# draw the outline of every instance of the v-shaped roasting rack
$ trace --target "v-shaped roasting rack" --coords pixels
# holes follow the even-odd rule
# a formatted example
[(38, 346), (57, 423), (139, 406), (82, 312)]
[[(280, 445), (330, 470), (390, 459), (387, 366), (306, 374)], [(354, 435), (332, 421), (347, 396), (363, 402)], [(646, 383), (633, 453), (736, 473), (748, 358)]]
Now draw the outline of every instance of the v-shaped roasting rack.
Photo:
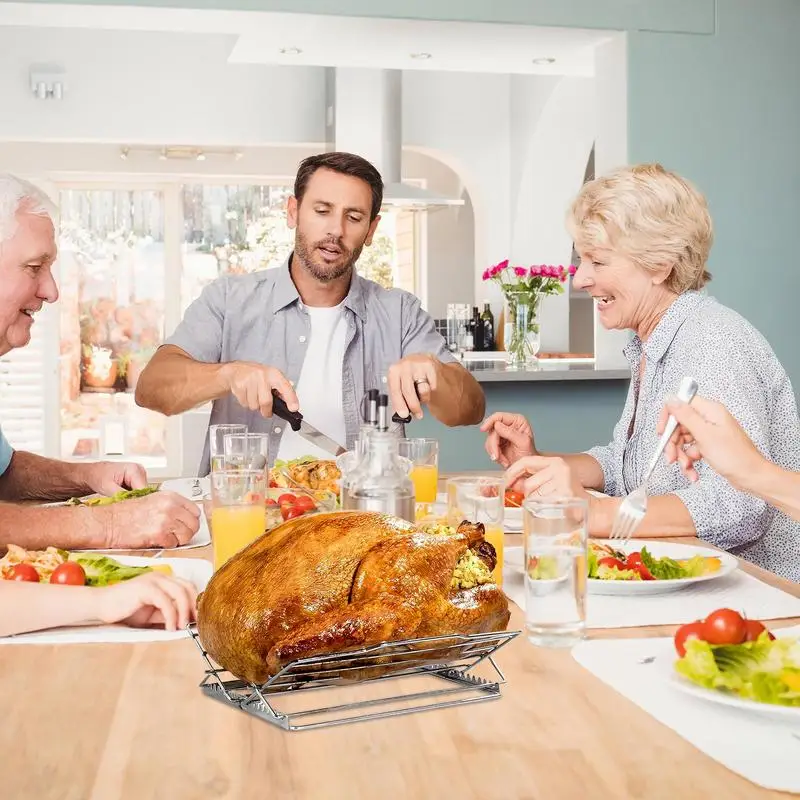
[[(357, 650), (294, 660), (261, 686), (238, 679), (225, 670), (214, 665), (201, 642), (195, 625), (189, 625), (189, 631), (207, 666), (200, 688), (208, 696), (289, 731), (308, 730), (480, 702), (499, 698), (505, 678), (493, 659), (496, 652), (521, 632), (515, 631), (433, 637), (383, 643)], [(490, 677), (480, 677), (472, 672), (481, 664)], [(350, 702), (341, 702), (346, 693)]]

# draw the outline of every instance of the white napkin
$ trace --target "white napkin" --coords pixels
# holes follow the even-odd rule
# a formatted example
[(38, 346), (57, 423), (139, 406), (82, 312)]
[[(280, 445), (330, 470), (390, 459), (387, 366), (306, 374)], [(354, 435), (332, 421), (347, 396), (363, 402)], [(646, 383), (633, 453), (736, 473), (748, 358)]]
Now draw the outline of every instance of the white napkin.
[[(797, 723), (765, 716), (760, 713), (720, 705), (686, 694), (676, 687), (673, 677), (676, 656), (671, 638), (652, 639), (600, 640), (583, 642), (573, 649), (573, 656), (582, 666), (710, 757), (757, 785), (773, 790), (800, 793), (800, 737), (800, 707), (797, 711)], [(800, 636), (799, 626), (775, 631), (776, 635)], [(641, 664), (641, 659), (654, 657), (653, 663)]]
[[(673, 592), (663, 594), (630, 596), (612, 596), (588, 594), (586, 602), (588, 628), (619, 628), (661, 625), (683, 624), (702, 618), (719, 608), (730, 607), (754, 619), (779, 619), (800, 616), (800, 599), (768, 585), (740, 569), (727, 576)], [(509, 598), (524, 610), (525, 606), (524, 581), (521, 567), (505, 563), (503, 588)], [(506, 555), (522, 548), (506, 548)]]
[[(42, 645), (88, 643), (138, 643), (160, 641), (170, 641), (187, 637), (189, 631), (183, 630), (169, 632), (163, 629), (153, 628), (131, 628), (124, 625), (108, 625), (69, 627), (53, 629), (13, 636), (0, 637), (0, 645), (38, 644)], [(155, 563), (168, 565), (172, 568), (173, 576), (193, 582), (198, 592), (204, 590), (213, 573), (212, 564), (204, 559), (196, 558), (178, 558), (176, 559), (160, 559)], [(134, 566), (147, 566), (152, 559), (140, 557), (121, 556), (115, 558), (120, 562)], [(64, 591), (70, 591), (69, 587), (64, 587)]]

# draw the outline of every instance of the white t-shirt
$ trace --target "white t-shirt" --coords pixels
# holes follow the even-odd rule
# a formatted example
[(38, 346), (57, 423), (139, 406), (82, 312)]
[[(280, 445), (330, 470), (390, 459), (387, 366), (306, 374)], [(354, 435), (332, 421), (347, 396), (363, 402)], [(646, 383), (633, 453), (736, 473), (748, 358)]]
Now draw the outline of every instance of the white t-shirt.
[[(341, 445), (346, 447), (346, 429), (343, 407), (342, 386), (343, 364), (347, 326), (342, 304), (334, 307), (305, 307), (311, 321), (311, 332), (307, 350), (300, 377), (295, 388), (304, 420)], [(333, 456), (303, 439), (287, 425), (282, 435), (277, 459), (288, 460), (309, 455), (327, 460)]]

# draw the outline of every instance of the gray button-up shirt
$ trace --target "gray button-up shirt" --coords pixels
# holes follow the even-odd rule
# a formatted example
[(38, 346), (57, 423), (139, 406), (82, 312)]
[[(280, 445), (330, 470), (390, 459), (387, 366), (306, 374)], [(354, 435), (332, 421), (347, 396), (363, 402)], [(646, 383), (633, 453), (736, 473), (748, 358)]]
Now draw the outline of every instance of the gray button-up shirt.
[[(677, 392), (682, 377), (689, 374), (699, 382), (699, 394), (724, 403), (762, 453), (784, 469), (800, 471), (800, 425), (794, 394), (789, 378), (765, 338), (741, 316), (710, 297), (696, 292), (687, 292), (677, 298), (644, 344), (636, 335), (624, 349), (631, 368), (632, 378), (622, 416), (615, 428), (611, 444), (587, 451), (601, 464), (605, 479), (605, 493), (614, 496), (626, 495), (641, 483), (647, 464), (658, 442), (657, 422), (666, 397)], [(650, 479), (649, 492), (654, 495), (672, 493), (681, 499), (691, 515), (699, 537), (791, 580), (800, 581), (800, 525), (763, 501), (736, 490), (702, 461), (696, 468), (701, 479), (693, 484), (682, 475), (677, 465), (668, 465), (662, 458)], [(644, 374), (640, 376), (640, 361), (645, 356)]]
[[(199, 297), (188, 308), (182, 321), (165, 343), (179, 347), (196, 360), (208, 363), (224, 363), (237, 360), (254, 362), (275, 367), (295, 384), (299, 381), (311, 331), (310, 320), (290, 275), (288, 258), (282, 267), (243, 275), (224, 275), (205, 287)], [(387, 392), (386, 378), (389, 367), (407, 355), (429, 353), (443, 362), (455, 361), (442, 336), (436, 331), (434, 321), (421, 307), (419, 299), (411, 293), (398, 289), (388, 290), (354, 273), (344, 304), (347, 327), (343, 368), (343, 405), (347, 435), (346, 447), (352, 447), (361, 425), (361, 401), (366, 390), (372, 388)], [(229, 394), (213, 402), (210, 423), (244, 423), (251, 432), (269, 432), (270, 461), (274, 461), (286, 423), (276, 417), (265, 418), (257, 411), (246, 410)], [(209, 470), (209, 446), (207, 436), (198, 475), (206, 475)]]

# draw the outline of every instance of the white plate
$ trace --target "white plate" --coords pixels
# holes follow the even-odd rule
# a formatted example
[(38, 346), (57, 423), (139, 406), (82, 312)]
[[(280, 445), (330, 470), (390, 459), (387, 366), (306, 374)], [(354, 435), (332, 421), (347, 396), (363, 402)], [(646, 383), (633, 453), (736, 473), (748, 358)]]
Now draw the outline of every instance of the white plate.
[(737, 709), (749, 713), (763, 717), (800, 724), (800, 707), (783, 706), (757, 702), (741, 698), (735, 695), (721, 691), (709, 689), (693, 683), (681, 675), (675, 674), (671, 676), (672, 685), (679, 690), (689, 695), (705, 701)]
[[(729, 554), (692, 545), (644, 540), (633, 540), (626, 549), (629, 553), (640, 550), (644, 545), (655, 558), (666, 556), (676, 560), (690, 558), (695, 555), (700, 555), (721, 558), (721, 567), (717, 572), (710, 575), (693, 578), (670, 580), (636, 581), (610, 581), (594, 579), (588, 579), (588, 593), (600, 595), (650, 595), (672, 592), (707, 581), (718, 579), (728, 575), (738, 568), (737, 559)], [(523, 570), (523, 547), (507, 547), (504, 551), (505, 564)], [(605, 544), (610, 543), (605, 540), (596, 540)], [(614, 547), (619, 550), (623, 548)]]
[[(161, 490), (173, 491), (196, 503), (201, 504), (202, 496), (210, 492), (210, 479), (206, 477), (197, 479), (193, 478), (183, 478), (164, 481), (161, 485)], [(207, 520), (200, 504), (200, 515), (198, 531), (188, 543), (174, 548), (169, 548), (164, 551), (169, 552), (206, 546), (211, 543), (211, 538)], [(65, 505), (67, 501), (59, 501), (42, 505), (51, 506), (58, 506)], [(200, 494), (193, 490), (195, 480), (199, 481)], [(120, 550), (128, 551), (134, 548), (120, 548)], [(89, 495), (80, 499), (85, 499), (98, 495)], [(116, 552), (112, 548), (102, 552)], [(163, 548), (150, 548), (150, 550), (160, 550)]]
[(653, 595), (677, 591), (700, 583), (717, 580), (730, 574), (738, 568), (738, 560), (728, 553), (692, 545), (650, 540), (632, 540), (623, 549), (616, 543), (605, 540), (595, 540), (600, 543), (609, 545), (616, 549), (627, 553), (639, 551), (646, 546), (649, 552), (656, 558), (667, 557), (677, 560), (687, 559), (697, 555), (720, 558), (721, 562), (720, 568), (717, 572), (698, 577), (668, 580), (634, 581), (588, 579), (588, 590), (589, 594), (616, 595)]
[[(0, 638), (0, 645), (35, 644), (103, 643), (130, 643), (156, 641), (167, 641), (184, 638), (190, 634), (185, 630), (169, 632), (163, 629), (153, 628), (139, 629), (117, 624), (115, 625), (81, 626), (55, 629)], [(210, 562), (200, 558), (192, 558), (156, 559), (132, 556), (114, 556), (115, 560), (127, 565), (136, 566), (147, 566), (151, 564), (167, 564), (172, 568), (174, 576), (192, 582), (199, 593), (204, 590), (214, 572)], [(70, 587), (64, 587), (68, 592)]]

